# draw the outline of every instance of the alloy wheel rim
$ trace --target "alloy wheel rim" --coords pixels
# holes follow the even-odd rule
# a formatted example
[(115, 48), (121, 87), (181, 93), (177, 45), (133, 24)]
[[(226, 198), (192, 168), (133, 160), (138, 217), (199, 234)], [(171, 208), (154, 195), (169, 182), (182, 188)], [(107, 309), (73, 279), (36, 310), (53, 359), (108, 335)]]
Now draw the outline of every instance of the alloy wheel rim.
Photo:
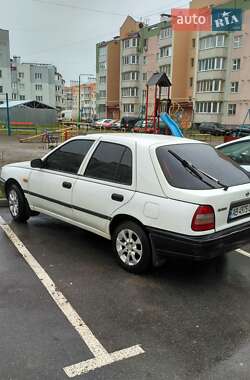
[(19, 211), (19, 203), (18, 196), (15, 190), (11, 190), (8, 197), (9, 204), (9, 208), (11, 213), (15, 218), (18, 215)]
[(133, 231), (129, 229), (122, 229), (117, 236), (116, 243), (116, 249), (118, 254), (120, 258), (123, 263), (129, 266), (133, 266), (137, 265), (140, 261), (142, 257), (143, 253), (142, 243), (138, 235)]

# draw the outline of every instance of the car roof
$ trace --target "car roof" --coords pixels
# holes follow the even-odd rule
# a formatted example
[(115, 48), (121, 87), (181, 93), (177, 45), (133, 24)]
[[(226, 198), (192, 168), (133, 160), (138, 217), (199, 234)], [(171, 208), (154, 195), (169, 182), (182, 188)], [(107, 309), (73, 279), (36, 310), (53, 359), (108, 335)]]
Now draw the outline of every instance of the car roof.
[(98, 133), (96, 134), (82, 135), (72, 138), (74, 139), (91, 138), (96, 139), (102, 138), (105, 140), (109, 140), (113, 142), (122, 143), (134, 141), (139, 145), (144, 145), (150, 146), (155, 144), (162, 145), (170, 145), (192, 143), (196, 143), (207, 144), (200, 141), (183, 138), (173, 136), (165, 135), (144, 134), (142, 133), (106, 133), (104, 134)]
[(237, 143), (241, 141), (249, 140), (250, 142), (250, 136), (246, 136), (235, 140), (232, 140), (226, 143), (221, 144), (215, 147), (217, 148), (221, 148), (228, 145), (233, 145), (231, 144)]

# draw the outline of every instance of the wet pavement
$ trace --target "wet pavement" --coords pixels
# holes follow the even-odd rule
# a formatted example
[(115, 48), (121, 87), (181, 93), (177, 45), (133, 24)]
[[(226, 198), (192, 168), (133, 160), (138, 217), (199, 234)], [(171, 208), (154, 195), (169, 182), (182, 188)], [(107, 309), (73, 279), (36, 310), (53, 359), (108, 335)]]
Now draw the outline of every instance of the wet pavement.
[[(118, 266), (111, 252), (110, 242), (89, 233), (46, 216), (33, 217), (27, 224), (19, 225), (12, 222), (6, 208), (0, 208), (0, 214), (10, 225), (12, 229), (47, 273), (108, 352), (112, 352), (139, 344), (146, 353), (95, 370), (75, 378), (90, 380), (213, 380), (246, 380), (250, 378), (250, 258), (234, 252), (208, 263), (197, 263), (171, 260), (163, 267), (145, 276), (130, 275)], [(45, 380), (67, 379), (63, 367), (93, 358), (92, 354), (50, 296), (44, 287), (0, 228), (0, 380)], [(243, 248), (250, 253), (250, 245)]]

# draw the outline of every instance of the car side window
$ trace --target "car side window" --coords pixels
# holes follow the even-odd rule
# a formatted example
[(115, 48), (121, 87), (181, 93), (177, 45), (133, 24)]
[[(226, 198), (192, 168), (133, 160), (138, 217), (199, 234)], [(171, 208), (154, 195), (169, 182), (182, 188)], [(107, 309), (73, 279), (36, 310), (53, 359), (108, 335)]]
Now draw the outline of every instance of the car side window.
[(89, 162), (85, 172), (85, 177), (93, 178), (102, 180), (112, 182), (128, 185), (132, 185), (132, 153), (130, 149), (126, 146), (114, 143), (104, 142), (100, 142), (98, 146), (92, 156)]
[(250, 165), (250, 141), (244, 141), (240, 142), (237, 142), (227, 146), (223, 147), (220, 149), (224, 154), (232, 159), (241, 165)]
[(46, 158), (45, 164), (45, 168), (47, 169), (65, 172), (75, 174), (77, 173), (83, 160), (90, 148), (93, 144), (95, 140), (74, 140), (67, 143)]

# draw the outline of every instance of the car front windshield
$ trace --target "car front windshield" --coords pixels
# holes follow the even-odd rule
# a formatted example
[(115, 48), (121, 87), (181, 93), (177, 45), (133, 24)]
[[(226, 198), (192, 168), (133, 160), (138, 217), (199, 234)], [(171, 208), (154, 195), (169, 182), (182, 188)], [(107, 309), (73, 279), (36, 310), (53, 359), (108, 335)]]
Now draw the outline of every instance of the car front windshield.
[(202, 175), (201, 174), (202, 179), (197, 176), (180, 162), (171, 152), (173, 152), (184, 160), (223, 183), (227, 184), (227, 186), (235, 186), (250, 183), (250, 178), (248, 173), (241, 168), (229, 158), (209, 145), (203, 144), (193, 144), (166, 145), (156, 148), (156, 154), (161, 168), (168, 182), (173, 186), (179, 188), (197, 190), (205, 190), (215, 188), (221, 188), (221, 186), (213, 181)]

